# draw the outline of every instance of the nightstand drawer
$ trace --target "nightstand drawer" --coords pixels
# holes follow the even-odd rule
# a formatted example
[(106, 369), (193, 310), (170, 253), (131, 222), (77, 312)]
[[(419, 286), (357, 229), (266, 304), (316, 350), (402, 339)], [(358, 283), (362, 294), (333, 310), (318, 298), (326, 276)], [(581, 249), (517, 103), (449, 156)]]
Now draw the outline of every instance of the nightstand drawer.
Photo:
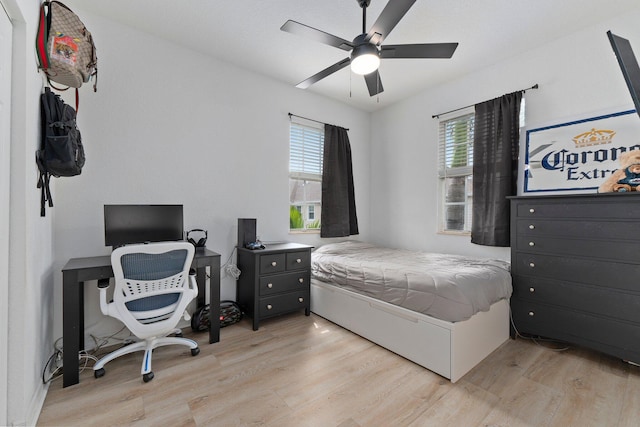
[(309, 290), (309, 275), (308, 271), (301, 271), (299, 272), (289, 273), (278, 275), (266, 276), (260, 278), (260, 295), (267, 295), (284, 292), (298, 290)]
[(281, 272), (285, 271), (285, 260), (286, 258), (284, 253), (277, 254), (266, 254), (260, 256), (260, 274), (267, 274)]
[(291, 252), (286, 254), (286, 270), (295, 270), (306, 269), (310, 267), (310, 255), (309, 251), (303, 251), (299, 252)]
[(306, 291), (294, 292), (279, 295), (260, 298), (259, 314), (261, 318), (264, 318), (281, 314), (309, 307), (309, 297), (310, 293), (307, 289)]

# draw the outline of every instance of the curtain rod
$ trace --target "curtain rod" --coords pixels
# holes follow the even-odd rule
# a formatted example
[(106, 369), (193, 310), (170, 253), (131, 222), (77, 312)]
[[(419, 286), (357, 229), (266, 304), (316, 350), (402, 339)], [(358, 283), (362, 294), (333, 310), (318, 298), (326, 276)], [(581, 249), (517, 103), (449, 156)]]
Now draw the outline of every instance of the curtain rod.
[[(443, 113), (435, 114), (437, 115), (432, 115), (432, 118), (438, 118), (442, 115), (443, 115), (461, 110), (474, 106), (476, 104), (472, 104), (467, 106), (458, 108)], [(520, 92), (525, 92), (528, 90), (534, 89), (538, 89), (539, 85), (537, 83), (532, 86), (532, 87), (525, 89), (520, 90)]]
[[(289, 112), (288, 115), (291, 118), (293, 116), (307, 120), (322, 124), (328, 124), (326, 123), (305, 117), (294, 114)], [(349, 131), (349, 129), (347, 128), (343, 128), (347, 131)], [(342, 126), (332, 125), (333, 126), (341, 127)]]

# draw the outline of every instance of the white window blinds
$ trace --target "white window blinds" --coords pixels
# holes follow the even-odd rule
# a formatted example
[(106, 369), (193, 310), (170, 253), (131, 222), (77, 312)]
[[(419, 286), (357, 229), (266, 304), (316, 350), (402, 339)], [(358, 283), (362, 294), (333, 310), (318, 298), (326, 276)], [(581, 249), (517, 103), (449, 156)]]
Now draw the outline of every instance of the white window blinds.
[(471, 111), (449, 119), (444, 119), (440, 121), (439, 138), (439, 164), (438, 170), (440, 178), (455, 176), (462, 176), (472, 174), (473, 160), (474, 120), (475, 114), (472, 108)]
[(289, 169), (290, 173), (290, 177), (300, 179), (316, 179), (321, 178), (323, 167), (324, 128), (297, 123), (292, 121), (290, 127), (290, 164)]

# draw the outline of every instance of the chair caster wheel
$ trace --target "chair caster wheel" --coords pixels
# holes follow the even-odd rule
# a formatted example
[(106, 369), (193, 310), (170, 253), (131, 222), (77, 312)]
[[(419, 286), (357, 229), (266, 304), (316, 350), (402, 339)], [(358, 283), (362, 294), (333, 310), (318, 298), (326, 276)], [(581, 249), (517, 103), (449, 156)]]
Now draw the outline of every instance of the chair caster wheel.
[(178, 338), (182, 338), (183, 336), (182, 332), (178, 332), (177, 334), (176, 332), (174, 336)]
[(105, 375), (105, 369), (103, 368), (101, 368), (97, 370), (94, 370), (94, 376), (96, 379), (101, 377)]
[(152, 372), (148, 372), (150, 373), (143, 374), (143, 381), (146, 383), (150, 381), (154, 378), (154, 373)]
[(200, 351), (199, 347), (195, 347), (197, 348), (191, 349), (191, 355), (194, 356), (198, 355), (200, 352)]

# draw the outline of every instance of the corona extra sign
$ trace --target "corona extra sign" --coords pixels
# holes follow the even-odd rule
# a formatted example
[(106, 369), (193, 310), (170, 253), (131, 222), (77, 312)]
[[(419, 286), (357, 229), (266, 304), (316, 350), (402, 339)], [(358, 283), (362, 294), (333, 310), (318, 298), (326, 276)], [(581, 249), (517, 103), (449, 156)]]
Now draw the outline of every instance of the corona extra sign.
[(640, 150), (640, 120), (634, 110), (529, 130), (526, 134), (526, 148), (524, 184), (524, 192), (577, 191), (595, 192), (602, 181), (619, 168), (618, 158), (620, 153), (632, 150)]

